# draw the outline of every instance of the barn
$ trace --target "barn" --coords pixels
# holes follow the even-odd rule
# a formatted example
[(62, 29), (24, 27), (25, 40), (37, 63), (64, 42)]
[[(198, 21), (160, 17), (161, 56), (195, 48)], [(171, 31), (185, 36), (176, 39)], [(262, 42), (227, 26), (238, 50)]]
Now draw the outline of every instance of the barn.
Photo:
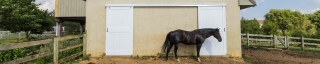
[[(208, 38), (202, 46), (200, 53), (200, 55), (205, 56), (224, 56), (241, 57), (240, 22), (240, 10), (250, 7), (256, 6), (254, 0), (84, 0), (56, 0), (56, 11), (57, 25), (59, 26), (64, 21), (72, 21), (81, 23), (85, 29), (87, 44), (86, 51), (87, 49), (87, 54), (91, 54), (92, 57), (98, 57), (102, 55), (111, 56), (133, 56), (140, 55), (138, 56), (149, 55), (156, 55), (159, 53), (163, 53), (161, 47), (163, 44), (167, 33), (174, 30), (179, 29), (191, 31), (200, 28), (220, 28), (220, 33), (222, 37), (222, 42), (219, 42), (213, 37)], [(196, 55), (196, 45), (189, 45), (179, 44), (178, 55), (183, 56)], [(73, 3), (69, 4), (66, 3)]]

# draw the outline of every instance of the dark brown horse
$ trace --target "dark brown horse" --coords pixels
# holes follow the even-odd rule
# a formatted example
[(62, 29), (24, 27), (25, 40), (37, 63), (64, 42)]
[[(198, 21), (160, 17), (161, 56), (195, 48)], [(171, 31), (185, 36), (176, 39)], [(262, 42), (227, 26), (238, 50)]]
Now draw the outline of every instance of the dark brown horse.
[(173, 45), (174, 45), (174, 49), (175, 57), (177, 60), (178, 61), (180, 61), (177, 56), (177, 54), (178, 44), (181, 43), (188, 45), (196, 45), (197, 47), (197, 58), (200, 63), (201, 61), (199, 57), (200, 57), (199, 55), (201, 47), (205, 40), (206, 39), (211, 36), (213, 35), (220, 43), (222, 40), (222, 39), (219, 32), (219, 29), (208, 28), (204, 28), (202, 29), (198, 29), (191, 31), (180, 30), (180, 29), (172, 31), (167, 34), (166, 39), (162, 47), (163, 52), (164, 51), (167, 49), (166, 60), (168, 60), (168, 54)]

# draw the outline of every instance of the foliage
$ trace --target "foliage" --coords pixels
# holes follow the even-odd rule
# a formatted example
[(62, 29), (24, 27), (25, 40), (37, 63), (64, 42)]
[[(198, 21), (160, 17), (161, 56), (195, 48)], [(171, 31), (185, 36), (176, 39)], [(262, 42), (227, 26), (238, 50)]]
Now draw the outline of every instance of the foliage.
[(300, 37), (302, 36), (307, 37), (311, 37), (311, 36), (316, 34), (317, 33), (317, 29), (315, 24), (311, 23), (311, 21), (307, 20), (305, 21), (304, 21), (301, 27), (296, 27), (296, 29), (289, 31), (291, 32), (291, 36)]
[[(22, 48), (19, 48), (10, 50), (0, 51), (0, 63), (9, 61), (28, 56), (38, 54), (41, 52), (51, 52), (53, 51), (53, 47), (52, 42), (49, 44), (39, 45)], [(25, 64), (43, 64), (52, 63), (53, 61), (53, 55), (50, 55), (45, 57), (39, 58), (38, 59), (31, 61), (23, 63)], [(61, 59), (67, 57), (76, 53), (82, 52), (83, 51), (83, 47), (78, 47), (76, 48), (71, 49), (61, 52), (59, 52), (59, 59)], [(60, 42), (59, 47), (60, 49), (72, 46), (77, 45), (82, 43), (82, 39), (72, 39), (74, 40), (69, 40)], [(45, 47), (41, 49), (43, 51), (40, 51), (40, 48), (41, 46)], [(68, 61), (64, 63), (71, 63), (69, 62), (74, 60), (72, 60)], [(77, 59), (81, 58), (81, 56), (80, 56), (75, 59)]]
[(88, 54), (84, 56), (83, 59), (84, 60), (90, 60), (91, 54)]
[(65, 27), (65, 31), (70, 34), (78, 34), (80, 31), (80, 24), (76, 22), (70, 22), (68, 21), (61, 24), (63, 25), (61, 26)]
[(250, 58), (244, 55), (242, 57), (245, 62), (252, 62), (254, 61)]
[(278, 34), (278, 36), (280, 31), (281, 35), (297, 36), (301, 36), (312, 35), (316, 33), (316, 29), (315, 25), (310, 22), (307, 17), (311, 15), (305, 15), (301, 13), (298, 11), (292, 11), (288, 9), (281, 10), (279, 9), (271, 9), (267, 14), (266, 12), (265, 19), (265, 23), (263, 27), (264, 31), (268, 34)]
[(242, 18), (241, 21), (241, 33), (250, 33), (259, 34), (263, 33), (261, 27), (260, 29), (260, 25), (257, 20), (249, 20)]
[(307, 19), (311, 20), (311, 22), (315, 24), (317, 27), (318, 28), (320, 28), (320, 10), (316, 11), (315, 13), (311, 14), (309, 14), (309, 18)]
[(279, 26), (277, 25), (275, 25), (277, 24), (272, 22), (266, 21), (264, 21), (264, 25), (263, 23), (262, 28), (265, 33), (266, 34), (270, 35), (273, 34), (277, 35), (280, 33), (277, 31)]
[(40, 47), (38, 46), (30, 46), (32, 47), (20, 48), (10, 50), (0, 51), (0, 63), (16, 59), (24, 57), (28, 55), (31, 55), (37, 53), (35, 51), (39, 49), (36, 49)]
[(26, 38), (28, 38), (30, 34), (40, 34), (47, 30), (51, 29), (54, 24), (54, 19), (53, 14), (52, 12), (48, 12), (48, 10), (41, 10), (37, 8), (38, 5), (34, 3), (36, 1), (34, 0), (1, 0), (0, 3), (0, 13), (2, 17), (2, 19), (0, 23), (0, 27), (3, 29), (8, 30), (12, 32), (18, 32), (22, 31), (26, 32)]
[(140, 58), (139, 55), (137, 55), (132, 58), (136, 59), (139, 59)]
[(316, 33), (316, 34), (310, 36), (313, 38), (320, 39), (319, 35), (320, 37), (320, 29), (318, 29)]

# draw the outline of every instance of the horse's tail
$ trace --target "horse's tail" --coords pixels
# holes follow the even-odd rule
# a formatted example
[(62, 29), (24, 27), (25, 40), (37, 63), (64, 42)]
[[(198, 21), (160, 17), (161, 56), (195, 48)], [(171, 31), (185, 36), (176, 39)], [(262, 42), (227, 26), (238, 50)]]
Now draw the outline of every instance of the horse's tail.
[(166, 51), (166, 50), (170, 44), (169, 38), (170, 40), (169, 36), (170, 37), (171, 32), (169, 32), (166, 36), (166, 38), (164, 43), (162, 47), (162, 49), (165, 53)]

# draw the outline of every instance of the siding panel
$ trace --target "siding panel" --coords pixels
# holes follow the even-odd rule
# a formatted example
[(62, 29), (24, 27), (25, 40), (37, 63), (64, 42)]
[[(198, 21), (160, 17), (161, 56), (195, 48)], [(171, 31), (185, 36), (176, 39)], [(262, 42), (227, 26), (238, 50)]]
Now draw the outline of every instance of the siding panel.
[(57, 17), (85, 17), (86, 1), (80, 0), (59, 0), (58, 3), (58, 13)]

